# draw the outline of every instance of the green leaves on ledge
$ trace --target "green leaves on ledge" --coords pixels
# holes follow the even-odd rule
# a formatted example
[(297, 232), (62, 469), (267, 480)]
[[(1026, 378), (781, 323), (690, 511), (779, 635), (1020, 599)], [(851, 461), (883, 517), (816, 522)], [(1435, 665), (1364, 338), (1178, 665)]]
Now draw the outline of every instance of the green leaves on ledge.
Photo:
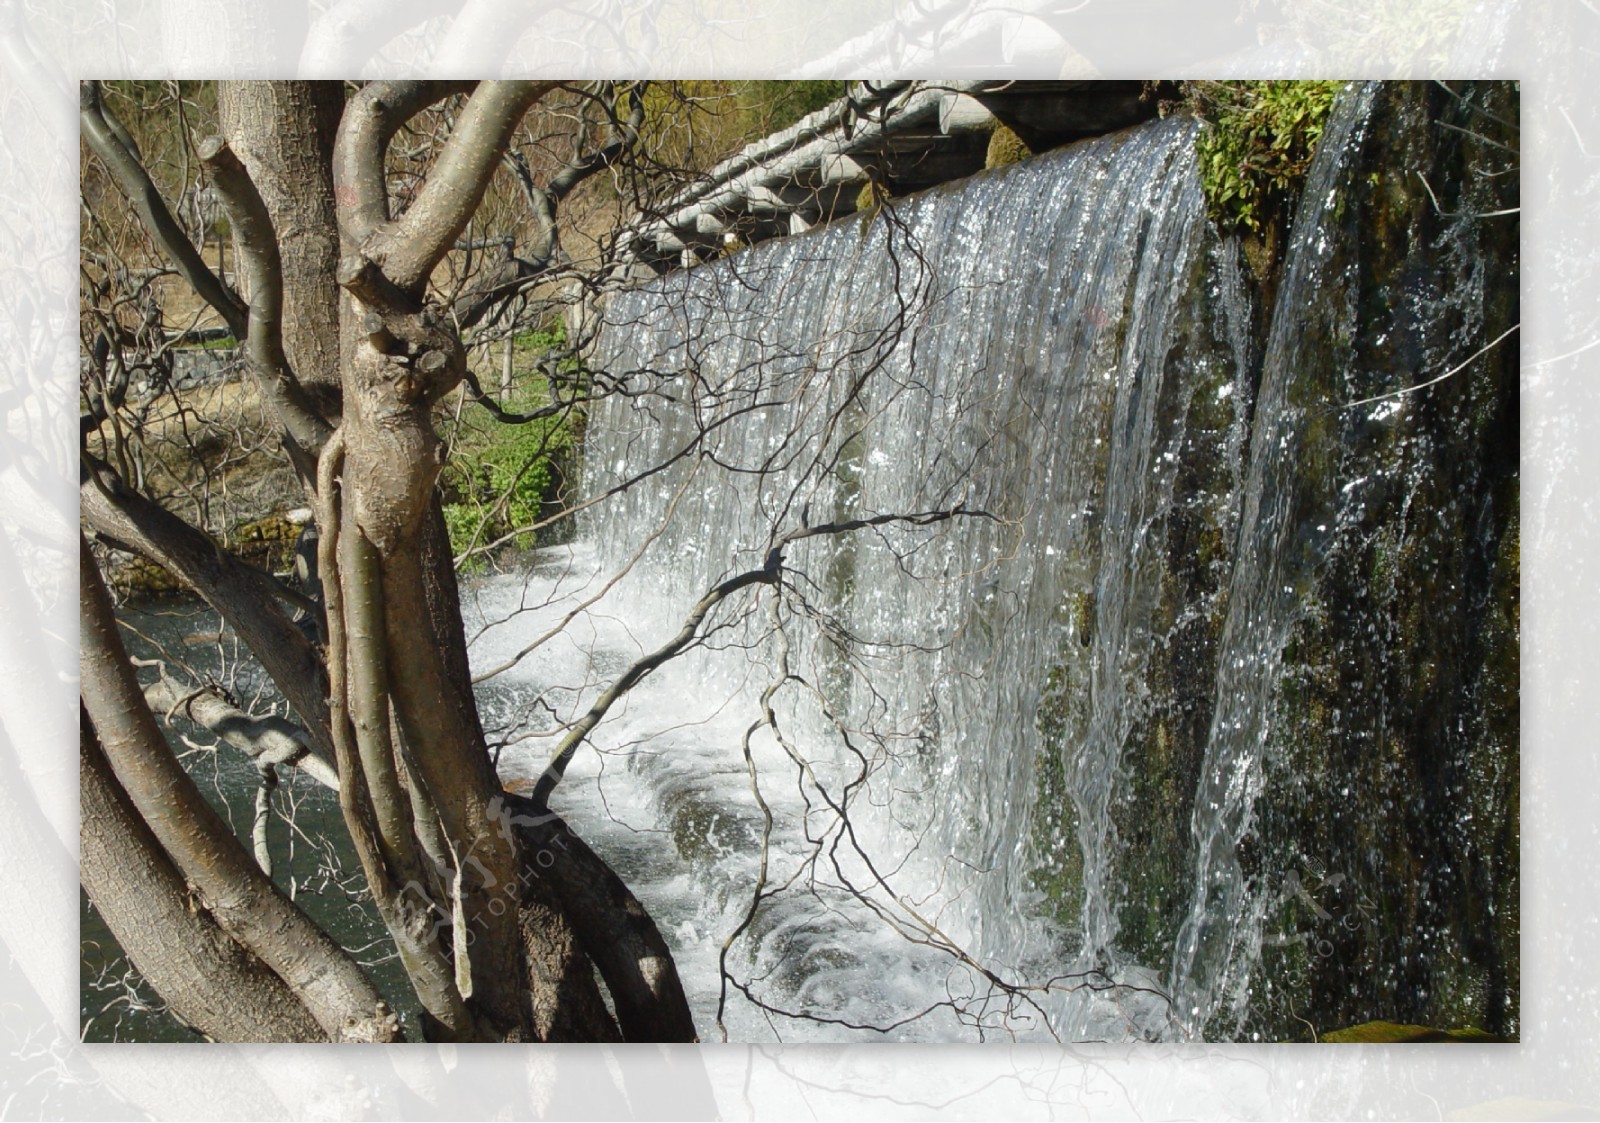
[(1186, 106), (1204, 125), (1195, 143), (1203, 190), (1211, 216), (1225, 228), (1237, 226), (1259, 233), (1275, 213), (1286, 208), (1310, 166), (1336, 94), (1344, 83), (1339, 81), (1260, 80), (1256, 81), (1193, 81), (1185, 84)]

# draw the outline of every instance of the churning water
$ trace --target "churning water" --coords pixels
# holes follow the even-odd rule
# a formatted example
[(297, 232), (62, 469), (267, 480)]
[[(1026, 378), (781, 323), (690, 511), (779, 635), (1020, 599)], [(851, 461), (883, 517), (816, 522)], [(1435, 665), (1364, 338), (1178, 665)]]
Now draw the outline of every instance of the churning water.
[[(1436, 877), (1493, 857), (1469, 829), (1409, 865), (1380, 839), (1402, 795), (1351, 780), (1376, 755), (1399, 759), (1383, 783), (1410, 784), (1398, 681), (1415, 682), (1414, 640), (1400, 631), (1396, 573), (1448, 585), (1455, 573), (1490, 605), (1513, 521), (1476, 431), (1450, 443), (1506, 389), (1490, 376), (1439, 421), (1402, 398), (1342, 412), (1341, 402), (1418, 380), (1486, 343), (1493, 269), (1456, 284), (1480, 244), (1419, 209), (1396, 262), (1341, 249), (1385, 197), (1365, 164), (1378, 94), (1368, 86), (1341, 99), (1294, 222), (1270, 328), (1259, 331), (1235, 239), (1222, 239), (1204, 213), (1188, 120), (1152, 122), (614, 296), (591, 364), (624, 388), (589, 419), (584, 486), (595, 505), (575, 546), (547, 551), (532, 575), (480, 584), (469, 597), (486, 710), (507, 777), (537, 775), (554, 744), (549, 731), (631, 663), (669, 642), (709, 590), (782, 554), (782, 583), (749, 583), (709, 609), (697, 645), (647, 678), (600, 726), (552, 801), (642, 896), (675, 949), (703, 1036), (750, 1040), (1168, 1038), (1284, 1032), (1257, 1004), (1263, 962), (1316, 988), (1339, 956), (1380, 975), (1449, 925), (1423, 906), (1399, 917), (1358, 910), (1394, 877)], [(1507, 748), (1485, 729), (1488, 652), (1458, 650), (1448, 700), (1482, 784), (1501, 782)], [(1356, 812), (1322, 818), (1264, 790), (1301, 785)], [(1346, 558), (1386, 575), (1387, 587), (1330, 593)], [(1385, 137), (1427, 129), (1426, 113), (1389, 106)], [(1454, 486), (1476, 494), (1426, 524), (1419, 511)], [(1472, 558), (1413, 545), (1435, 534), (1469, 541)], [(1299, 1008), (1345, 1018), (1357, 1006), (1303, 996)], [(1369, 370), (1394, 335), (1413, 362)], [(1448, 800), (1423, 810), (1447, 825), (1470, 813)], [(1483, 1001), (1483, 979), (1461, 984), (1460, 1008)], [(1351, 745), (1301, 761), (1295, 743)], [(1332, 843), (1357, 819), (1365, 841)], [(1287, 824), (1263, 835), (1262, 805)]]

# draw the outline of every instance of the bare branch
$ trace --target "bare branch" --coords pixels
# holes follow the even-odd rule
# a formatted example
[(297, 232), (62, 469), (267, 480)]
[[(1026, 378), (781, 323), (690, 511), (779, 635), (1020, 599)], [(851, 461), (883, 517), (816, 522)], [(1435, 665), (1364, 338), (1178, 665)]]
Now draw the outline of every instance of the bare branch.
[(329, 697), (333, 740), (341, 779), (340, 807), (380, 914), (393, 939), (418, 996), (429, 1016), (447, 1036), (470, 1039), (474, 1022), (455, 984), (453, 969), (438, 941), (431, 913), (435, 907), (422, 884), (400, 884), (385, 862), (372, 796), (365, 779), (351, 713), (345, 611), (340, 568), (342, 514), (339, 481), (345, 458), (343, 430), (335, 431), (318, 465), (319, 560), (327, 600)]
[[(554, 201), (560, 202), (578, 185), (597, 172), (609, 166), (625, 151), (636, 143), (644, 120), (643, 83), (630, 84), (620, 91), (616, 82), (601, 83), (602, 88), (599, 99), (609, 119), (610, 127), (607, 143), (595, 151), (576, 157), (554, 176), (545, 190)], [(616, 107), (618, 92), (626, 93), (629, 98), (628, 118), (624, 121), (618, 117)]]
[(80, 83), (80, 122), (84, 139), (107, 168), (140, 217), (142, 222), (175, 266), (205, 302), (217, 310), (237, 338), (245, 338), (248, 326), (247, 311), (238, 296), (212, 272), (179, 226), (138, 157), (119, 138), (128, 135), (103, 106), (98, 83), (91, 81)]
[(777, 585), (782, 577), (784, 562), (783, 551), (788, 545), (806, 538), (847, 533), (860, 529), (897, 523), (914, 526), (924, 526), (961, 516), (994, 518), (986, 512), (966, 511), (962, 505), (948, 510), (904, 515), (886, 514), (863, 519), (799, 528), (780, 537), (768, 552), (761, 567), (725, 579), (707, 592), (688, 614), (679, 630), (666, 644), (631, 664), (600, 696), (567, 733), (534, 788), (531, 798), (538, 807), (546, 807), (549, 796), (560, 782), (579, 746), (612, 706), (649, 675), (686, 649), (696, 639), (700, 626), (714, 607), (736, 592), (757, 584)]
[(205, 910), (195, 908), (186, 880), (135, 809), (112, 770), (88, 716), (80, 708), (80, 795), (81, 809), (80, 878), (89, 897), (132, 962), (182, 1020), (216, 1040), (323, 1042), (327, 1037), (288, 986), (261, 961), (228, 935)]
[(781, 576), (783, 559), (779, 550), (775, 548), (768, 553), (762, 568), (744, 572), (721, 582), (701, 598), (686, 617), (679, 631), (664, 645), (634, 663), (607, 688), (578, 722), (569, 730), (536, 785), (531, 797), (537, 807), (544, 808), (582, 742), (616, 702), (651, 673), (688, 647), (695, 639), (700, 626), (714, 607), (737, 591), (758, 584), (776, 585)]
[(413, 204), (391, 232), (382, 235), (380, 254), (385, 273), (402, 290), (419, 292), (436, 265), (465, 228), (476, 209), (516, 127), (529, 107), (556, 84), (552, 82), (494, 82), (483, 82), (469, 100)]
[(551, 885), (610, 991), (624, 1039), (633, 1042), (687, 1042), (699, 1040), (688, 1003), (667, 943), (646, 910), (611, 867), (575, 834), (558, 815), (538, 808), (531, 799), (507, 791), (502, 808), (503, 820), (513, 828), (523, 843), (530, 871)]
[(1446, 380), (1470, 366), (1473, 362), (1491, 350), (1520, 328), (1520, 323), (1513, 326), (1475, 352), (1461, 363), (1435, 378), (1399, 390), (1373, 396), (1346, 403), (1337, 408), (1346, 409), (1400, 397), (1430, 387)]
[(334, 165), (335, 196), (341, 232), (349, 246), (360, 247), (390, 220), (385, 173), (385, 159), (389, 143), (397, 130), (418, 113), (447, 97), (471, 90), (473, 82), (380, 81), (370, 83), (348, 101), (335, 144)]
[(228, 701), (215, 686), (205, 686), (193, 691), (186, 691), (165, 672), (158, 681), (145, 688), (144, 697), (149, 705), (168, 719), (179, 713), (242, 752), (259, 766), (293, 765), (332, 791), (339, 791), (339, 776), (331, 765), (313, 753), (309, 737), (303, 728), (277, 715), (256, 715), (245, 712)]

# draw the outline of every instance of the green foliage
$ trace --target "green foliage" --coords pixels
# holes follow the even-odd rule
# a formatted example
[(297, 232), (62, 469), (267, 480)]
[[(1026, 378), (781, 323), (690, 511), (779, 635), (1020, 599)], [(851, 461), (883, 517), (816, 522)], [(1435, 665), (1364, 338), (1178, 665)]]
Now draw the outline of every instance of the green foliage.
[(1220, 225), (1258, 232), (1288, 205), (1309, 168), (1341, 81), (1260, 80), (1186, 83), (1187, 106), (1204, 124), (1196, 145), (1203, 190), (1211, 215)]
[[(458, 556), (475, 547), (483, 547), (514, 534), (508, 545), (521, 549), (535, 545), (532, 533), (514, 533), (537, 522), (553, 485), (558, 481), (557, 460), (574, 449), (571, 431), (562, 417), (551, 417), (519, 425), (496, 424), (486, 434), (475, 434), (470, 446), (461, 450), (446, 471), (446, 491), (457, 498), (443, 507), (454, 553)], [(481, 569), (481, 559), (469, 558), (464, 567), (470, 570)]]
[[(470, 572), (483, 570), (485, 549), (528, 549), (536, 545), (536, 535), (526, 529), (539, 521), (547, 503), (556, 497), (575, 457), (577, 438), (575, 417), (567, 411), (521, 424), (504, 424), (475, 409), (456, 424), (452, 436), (452, 453), (440, 480), (447, 500), (443, 510), (455, 556), (467, 555), (461, 567)], [(534, 358), (566, 348), (565, 326), (558, 320), (547, 330), (519, 334), (513, 343), (516, 354)], [(510, 413), (532, 412), (549, 402), (548, 387), (542, 380), (534, 387), (521, 389), (501, 405)], [(577, 369), (577, 358), (566, 358), (557, 367), (566, 374)]]
[[(552, 352), (562, 352), (566, 350), (568, 342), (564, 320), (555, 317), (545, 328), (540, 330), (521, 332), (514, 338), (515, 349), (520, 352), (531, 352), (536, 358)], [(578, 360), (574, 357), (569, 357), (561, 361), (559, 369), (566, 373), (578, 369)]]

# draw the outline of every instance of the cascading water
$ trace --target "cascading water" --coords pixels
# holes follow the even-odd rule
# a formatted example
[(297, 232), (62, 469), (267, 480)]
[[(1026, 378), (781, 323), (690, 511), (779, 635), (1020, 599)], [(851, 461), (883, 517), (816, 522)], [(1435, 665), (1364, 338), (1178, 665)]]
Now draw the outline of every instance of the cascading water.
[[(1308, 573), (1329, 532), (1327, 521), (1311, 532), (1289, 512), (1298, 447), (1307, 412), (1287, 399), (1302, 340), (1299, 317), (1283, 315), (1268, 344), (1253, 440), (1271, 455), (1256, 456), (1244, 498), (1245, 537), (1232, 578), (1217, 684), (1217, 702), (1192, 814), (1197, 858), (1192, 906), (1179, 939), (1172, 982), (1183, 987), (1188, 1016), (1200, 1025), (1230, 1000), (1242, 1006), (1252, 959), (1248, 945), (1260, 924), (1265, 895), (1253, 895), (1234, 853), (1248, 829), (1261, 781), (1262, 761), (1271, 739), (1269, 711), (1290, 626), (1307, 608), (1304, 587), (1296, 589), (1297, 574)], [(1331, 244), (1326, 212), (1341, 198), (1339, 179), (1349, 171), (1349, 154), (1358, 149), (1371, 109), (1371, 87), (1347, 100), (1330, 127), (1304, 190), (1308, 203), (1296, 228), (1291, 270), (1281, 289), (1284, 307), (1293, 309), (1321, 296)]]
[(1191, 900), (1170, 978), (1187, 1016), (1213, 1033), (1282, 1036), (1311, 1012), (1325, 1029), (1377, 1017), (1515, 1030), (1517, 535), (1516, 328), (1516, 100), (1510, 84), (1468, 86), (1467, 96), (1437, 85), (1353, 88), (1330, 122), (1297, 215), (1262, 365), (1250, 465), (1211, 726), (1193, 816), (1196, 857)]
[[(489, 682), (485, 712), (511, 738), (501, 771), (533, 775), (545, 762), (537, 735), (631, 661), (667, 642), (707, 590), (782, 556), (782, 583), (753, 582), (709, 610), (696, 648), (657, 671), (602, 724), (553, 800), (618, 867), (673, 941), (704, 1035), (721, 1011), (731, 1037), (964, 1039), (1007, 1034), (1111, 1039), (1241, 1032), (1282, 872), (1310, 852), (1255, 842), (1253, 811), (1270, 776), (1297, 620), (1328, 617), (1314, 596), (1327, 527), (1360, 523), (1355, 502), (1309, 532), (1294, 494), (1327, 435), (1296, 397), (1304, 346), (1354, 325), (1341, 309), (1290, 312), (1330, 276), (1324, 260), (1374, 114), (1370, 89), (1342, 102), (1306, 194), (1262, 364), (1237, 240), (1222, 240), (1204, 214), (1188, 120), (1172, 119), (1089, 142), (611, 298), (592, 365), (626, 386), (590, 418), (584, 489), (600, 503), (575, 548), (554, 551), (530, 578), (480, 587), (476, 666), (497, 666), (563, 619), (567, 630)], [(1361, 488), (1335, 472), (1311, 486), (1347, 496)], [(1462, 340), (1489, 321), (1452, 326)]]

